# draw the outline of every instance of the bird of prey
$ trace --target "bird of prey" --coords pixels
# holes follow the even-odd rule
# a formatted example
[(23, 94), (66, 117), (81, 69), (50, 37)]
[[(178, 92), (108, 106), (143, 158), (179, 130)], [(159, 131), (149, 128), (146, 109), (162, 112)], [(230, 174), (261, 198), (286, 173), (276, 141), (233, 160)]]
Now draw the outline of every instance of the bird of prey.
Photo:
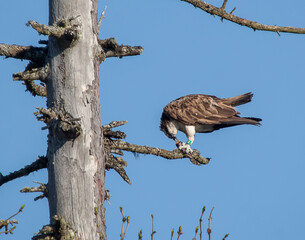
[[(236, 111), (235, 107), (249, 102), (251, 101), (253, 94), (250, 92), (245, 94), (229, 98), (220, 98), (211, 95), (197, 94), (189, 95), (181, 97), (171, 102), (164, 107), (161, 119), (160, 129), (163, 131), (166, 136), (174, 140), (179, 149), (186, 153), (192, 153), (191, 145), (194, 141), (195, 133), (208, 133), (223, 128), (246, 124), (255, 125), (259, 126), (262, 119), (251, 117), (239, 117), (240, 113)], [(176, 137), (178, 130), (184, 132), (188, 139), (186, 143), (180, 142)]]

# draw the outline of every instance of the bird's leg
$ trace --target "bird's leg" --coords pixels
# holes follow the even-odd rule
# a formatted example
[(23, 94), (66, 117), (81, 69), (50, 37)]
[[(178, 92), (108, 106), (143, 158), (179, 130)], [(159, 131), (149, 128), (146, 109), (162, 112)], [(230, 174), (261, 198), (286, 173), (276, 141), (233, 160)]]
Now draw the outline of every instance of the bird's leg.
[(192, 142), (189, 138), (188, 141), (186, 143), (182, 142), (181, 143), (178, 139), (174, 139), (176, 143), (177, 148), (183, 152), (184, 153), (189, 154), (187, 153), (192, 153), (193, 151), (190, 146), (191, 146)]
[(191, 146), (191, 145), (194, 141), (196, 131), (195, 133), (195, 126), (186, 126), (185, 129), (186, 127), (185, 131), (186, 129), (186, 135), (188, 140), (187, 141), (185, 145), (178, 149), (183, 149), (184, 152), (188, 154), (188, 153), (192, 153), (193, 151), (190, 146)]
[(192, 153), (193, 151), (191, 148), (192, 141), (189, 139), (188, 140), (181, 148), (178, 149), (185, 151), (184, 152), (188, 154), (188, 153)]

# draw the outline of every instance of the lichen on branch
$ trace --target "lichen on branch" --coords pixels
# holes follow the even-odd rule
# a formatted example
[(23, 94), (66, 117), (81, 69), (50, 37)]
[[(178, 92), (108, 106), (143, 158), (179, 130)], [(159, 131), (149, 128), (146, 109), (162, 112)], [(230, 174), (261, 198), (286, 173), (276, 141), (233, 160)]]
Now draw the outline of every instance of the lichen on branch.
[(211, 159), (202, 157), (199, 151), (195, 150), (191, 153), (187, 154), (178, 149), (174, 149), (173, 151), (169, 151), (164, 149), (152, 147), (133, 144), (120, 140), (126, 138), (126, 134), (120, 131), (115, 131), (111, 130), (112, 128), (124, 125), (128, 121), (115, 121), (103, 126), (104, 144), (105, 148), (106, 162), (106, 170), (113, 169), (118, 172), (121, 177), (128, 183), (131, 184), (130, 180), (127, 175), (125, 169), (127, 164), (122, 157), (117, 157), (112, 154), (124, 155), (122, 151), (127, 151), (131, 152), (135, 154), (147, 154), (159, 156), (169, 160), (187, 158), (194, 164), (197, 165), (208, 164)]
[(125, 56), (131, 56), (140, 55), (143, 51), (144, 49), (140, 46), (134, 46), (134, 47), (127, 45), (118, 45), (117, 40), (113, 38), (109, 38), (104, 40), (98, 39), (98, 42), (100, 46), (100, 50), (101, 54), (99, 57), (100, 57), (100, 62), (104, 61), (106, 57), (107, 58), (112, 57), (117, 57), (121, 58)]
[(18, 45), (0, 44), (0, 55), (8, 58), (12, 58), (29, 60), (37, 62), (44, 62), (47, 54), (47, 48), (43, 47), (23, 46)]
[(23, 72), (20, 72), (13, 74), (13, 80), (16, 81), (22, 81), (35, 80), (39, 80), (43, 82), (46, 82), (47, 77), (49, 73), (49, 64), (44, 65), (46, 66), (36, 68), (32, 68)]
[(36, 201), (40, 199), (42, 199), (46, 197), (48, 197), (48, 191), (47, 184), (39, 183), (41, 182), (34, 181), (34, 183), (36, 183), (40, 185), (41, 186), (35, 187), (25, 187), (20, 190), (21, 193), (29, 193), (38, 192), (42, 192), (42, 194), (37, 197), (34, 198), (34, 201)]
[(40, 24), (35, 21), (32, 20), (28, 21), (27, 26), (31, 26), (34, 29), (40, 34), (41, 34), (58, 38), (58, 39), (63, 38), (68, 41), (72, 42), (78, 39), (80, 34), (78, 24), (73, 24), (72, 22), (77, 18), (72, 18), (74, 19), (67, 19), (69, 20), (64, 19), (57, 22), (53, 26), (43, 25), (45, 24)]

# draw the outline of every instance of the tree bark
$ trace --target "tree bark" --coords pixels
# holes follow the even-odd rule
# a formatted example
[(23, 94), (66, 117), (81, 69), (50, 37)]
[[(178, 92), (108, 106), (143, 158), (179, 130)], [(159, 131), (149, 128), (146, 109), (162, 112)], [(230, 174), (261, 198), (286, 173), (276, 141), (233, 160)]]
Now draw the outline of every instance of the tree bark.
[(68, 114), (72, 119), (77, 119), (81, 127), (80, 135), (76, 137), (68, 137), (52, 125), (49, 126), (48, 145), (47, 157), (49, 161), (48, 166), (48, 174), (49, 178), (48, 187), (49, 192), (48, 196), (51, 222), (55, 223), (52, 216), (58, 215), (66, 221), (75, 232), (75, 239), (106, 239), (106, 234), (104, 200), (105, 191), (104, 186), (105, 162), (101, 126), (101, 112), (99, 94), (99, 62), (96, 58), (98, 49), (98, 41), (97, 0), (49, 0), (49, 25), (58, 25), (63, 19), (78, 28), (79, 32), (78, 39), (71, 43), (62, 37), (49, 36), (49, 50), (48, 54), (50, 67), (50, 73), (47, 79), (47, 107), (58, 113)]

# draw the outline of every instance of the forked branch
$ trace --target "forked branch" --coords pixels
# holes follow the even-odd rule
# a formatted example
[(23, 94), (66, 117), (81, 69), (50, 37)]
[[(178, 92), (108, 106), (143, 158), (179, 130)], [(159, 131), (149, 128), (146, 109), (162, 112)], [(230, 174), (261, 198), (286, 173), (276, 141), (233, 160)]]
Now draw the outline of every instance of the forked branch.
[(252, 30), (270, 31), (278, 33), (283, 32), (299, 34), (305, 34), (305, 28), (298, 28), (287, 26), (277, 26), (267, 25), (263, 24), (243, 18), (237, 16), (233, 14), (234, 9), (230, 12), (226, 12), (225, 9), (227, 1), (228, 0), (224, 0), (224, 1), (221, 7), (216, 7), (212, 5), (201, 0), (180, 0), (191, 4), (195, 7), (197, 7), (206, 12), (212, 15), (216, 15), (220, 17), (227, 20), (243, 26), (245, 26), (254, 29)]
[(29, 193), (38, 192), (42, 192), (42, 194), (37, 197), (34, 198), (34, 201), (36, 201), (40, 199), (43, 199), (44, 197), (48, 197), (48, 192), (47, 185), (39, 182), (34, 181), (34, 183), (40, 184), (40, 186), (36, 187), (25, 187), (19, 191), (22, 193), (27, 193), (31, 192)]
[[(18, 224), (18, 221), (14, 219), (11, 219), (14, 217), (19, 214), (19, 213), (23, 211), (23, 209), (25, 206), (26, 205), (22, 205), (17, 213), (16, 213), (10, 217), (5, 220), (0, 219), (0, 229), (4, 228), (6, 230), (4, 231), (0, 231), (0, 235), (5, 233), (6, 234), (10, 233), (12, 234), (16, 227), (16, 226), (12, 226), (14, 225), (14, 224)], [(9, 230), (9, 225), (11, 225), (12, 227)]]

